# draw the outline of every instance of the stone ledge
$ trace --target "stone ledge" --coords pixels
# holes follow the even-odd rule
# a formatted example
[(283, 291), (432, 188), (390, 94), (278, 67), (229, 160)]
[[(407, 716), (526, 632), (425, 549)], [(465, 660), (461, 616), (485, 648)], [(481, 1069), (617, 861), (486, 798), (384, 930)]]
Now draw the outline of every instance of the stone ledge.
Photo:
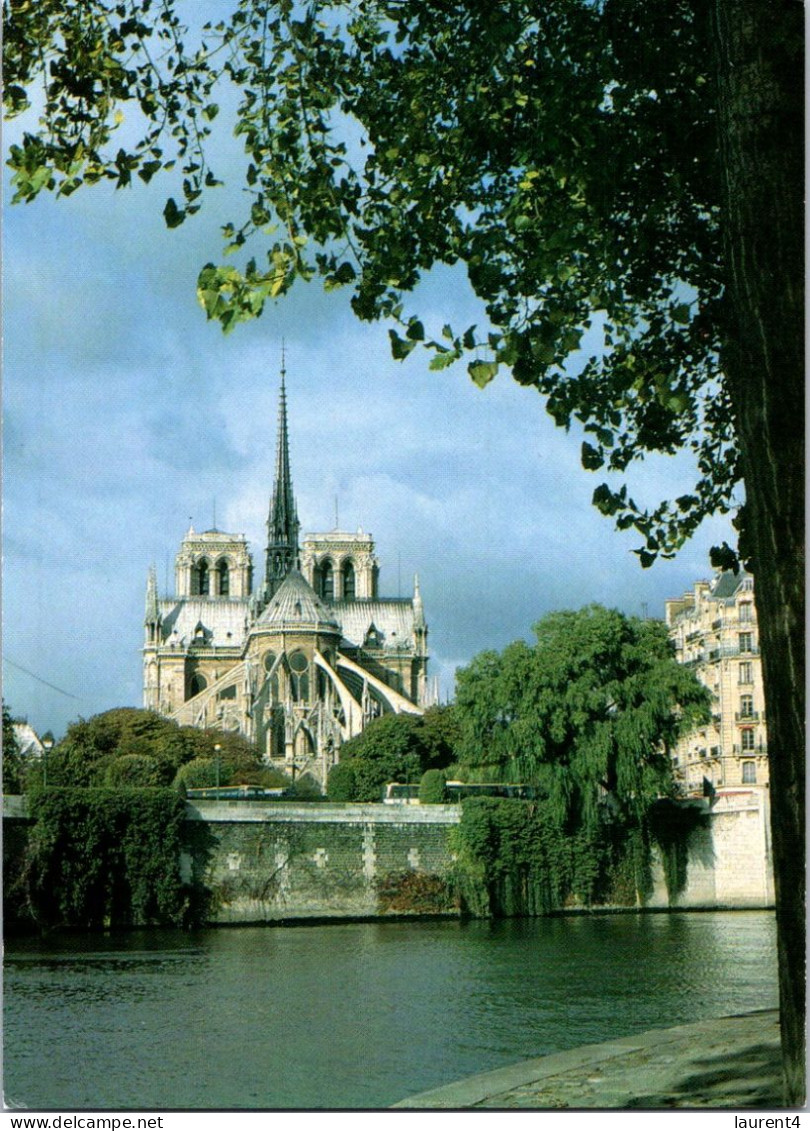
[(220, 801), (187, 802), (187, 818), (191, 820), (213, 823), (287, 823), (326, 824), (425, 825), (454, 825), (460, 822), (461, 807), (457, 805), (405, 806), (388, 806), (381, 804), (260, 802)]

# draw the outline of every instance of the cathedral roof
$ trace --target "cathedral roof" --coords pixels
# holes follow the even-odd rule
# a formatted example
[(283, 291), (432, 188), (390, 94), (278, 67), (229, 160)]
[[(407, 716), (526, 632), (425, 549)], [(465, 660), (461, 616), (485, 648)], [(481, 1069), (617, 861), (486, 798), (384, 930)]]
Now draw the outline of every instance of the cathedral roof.
[(197, 596), (186, 598), (161, 600), (158, 604), (161, 615), (161, 634), (163, 643), (185, 647), (195, 641), (199, 624), (204, 628), (203, 636), (206, 643), (214, 647), (241, 647), (244, 641), (246, 618), (249, 612), (249, 601), (245, 599), (225, 599)]
[(342, 627), (343, 636), (347, 642), (359, 647), (369, 646), (389, 650), (397, 650), (413, 646), (416, 620), (413, 601), (403, 598), (392, 599), (366, 599), (334, 602), (334, 609)]
[(321, 600), (303, 576), (296, 570), (292, 570), (283, 581), (258, 619), (256, 627), (284, 629), (316, 629), (339, 633), (340, 627), (332, 612), (325, 602)]

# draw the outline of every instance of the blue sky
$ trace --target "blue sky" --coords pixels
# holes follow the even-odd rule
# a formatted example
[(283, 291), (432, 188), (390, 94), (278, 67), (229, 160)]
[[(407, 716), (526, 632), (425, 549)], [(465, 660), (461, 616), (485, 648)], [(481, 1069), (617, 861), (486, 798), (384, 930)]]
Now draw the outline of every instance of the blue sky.
[[(454, 670), (484, 648), (497, 648), (522, 635), (546, 612), (599, 601), (633, 614), (663, 616), (663, 602), (709, 574), (709, 546), (734, 536), (726, 519), (708, 521), (676, 559), (643, 571), (631, 551), (639, 537), (617, 533), (589, 502), (602, 476), (581, 470), (578, 436), (556, 429), (539, 396), (502, 373), (484, 392), (473, 386), (462, 363), (440, 373), (428, 372), (429, 355), (415, 351), (404, 364), (391, 360), (386, 326), (357, 323), (343, 294), (322, 295), (315, 284), (300, 288), (226, 339), (196, 304), (195, 280), (202, 263), (220, 257), (219, 226), (234, 214), (232, 189), (212, 194), (200, 214), (172, 233), (165, 229), (160, 211), (172, 187), (158, 180), (147, 188), (82, 190), (66, 200), (11, 206), (7, 191), (4, 221), (4, 496), (3, 697), (14, 713), (60, 736), (69, 721), (117, 706), (140, 705), (144, 593), (148, 567), (155, 563), (162, 594), (189, 519), (200, 529), (216, 526), (249, 536), (259, 576), (263, 570), (264, 528), (272, 482), (281, 343), (286, 343), (292, 471), (303, 530), (331, 530), (337, 503), (341, 528), (370, 530), (376, 540), (383, 595), (408, 594), (418, 571), (430, 630), (431, 671), (451, 695)], [(461, 272), (443, 269), (428, 278), (411, 305), (430, 327), (482, 320)], [(640, 465), (631, 478), (634, 498), (651, 504), (691, 486), (688, 460), (659, 458)], [(239, 165), (232, 149), (223, 150), (226, 171)]]

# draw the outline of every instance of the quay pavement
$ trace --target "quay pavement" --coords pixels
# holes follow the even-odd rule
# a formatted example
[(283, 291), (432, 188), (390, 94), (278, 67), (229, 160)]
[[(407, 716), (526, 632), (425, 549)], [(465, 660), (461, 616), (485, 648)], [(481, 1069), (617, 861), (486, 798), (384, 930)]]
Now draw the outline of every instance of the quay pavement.
[(462, 1080), (404, 1100), (393, 1106), (402, 1109), (699, 1109), (782, 1108), (780, 1036), (777, 1011), (760, 1011), (647, 1032), (533, 1059)]

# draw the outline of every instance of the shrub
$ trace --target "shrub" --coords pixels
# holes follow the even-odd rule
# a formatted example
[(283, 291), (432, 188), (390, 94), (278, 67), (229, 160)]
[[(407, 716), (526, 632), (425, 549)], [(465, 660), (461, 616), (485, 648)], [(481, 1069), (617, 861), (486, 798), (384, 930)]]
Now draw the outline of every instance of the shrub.
[(180, 767), (175, 776), (173, 784), (177, 790), (181, 787), (190, 788), (211, 788), (217, 785), (218, 778), (220, 784), (224, 784), (221, 771), (217, 775), (217, 767), (213, 758), (197, 757)]
[(355, 771), (351, 761), (337, 763), (329, 773), (327, 783), (327, 796), (330, 801), (341, 802), (350, 802), (356, 800), (357, 783)]
[(444, 771), (437, 769), (430, 769), (425, 772), (420, 781), (418, 798), (421, 804), (438, 804), (445, 803), (448, 799), (446, 780)]
[(36, 791), (30, 799), (33, 822), (26, 863), (25, 883), (27, 902), (37, 922), (44, 927), (98, 928), (143, 925), (180, 925), (188, 921), (191, 892), (181, 881), (180, 866), (185, 805), (175, 792), (167, 789), (107, 789), (59, 788)]
[(292, 800), (309, 802), (323, 800), (323, 794), (320, 786), (314, 778), (308, 774), (303, 774), (292, 783), (285, 792), (285, 798)]
[(143, 788), (167, 786), (170, 782), (166, 780), (165, 767), (155, 758), (143, 755), (126, 754), (113, 759), (107, 766), (104, 778), (104, 786), (113, 788), (128, 787)]
[(459, 911), (459, 904), (455, 894), (451, 887), (443, 877), (427, 873), (407, 871), (386, 873), (379, 882), (377, 892), (379, 909), (382, 913), (425, 914), (445, 914)]

